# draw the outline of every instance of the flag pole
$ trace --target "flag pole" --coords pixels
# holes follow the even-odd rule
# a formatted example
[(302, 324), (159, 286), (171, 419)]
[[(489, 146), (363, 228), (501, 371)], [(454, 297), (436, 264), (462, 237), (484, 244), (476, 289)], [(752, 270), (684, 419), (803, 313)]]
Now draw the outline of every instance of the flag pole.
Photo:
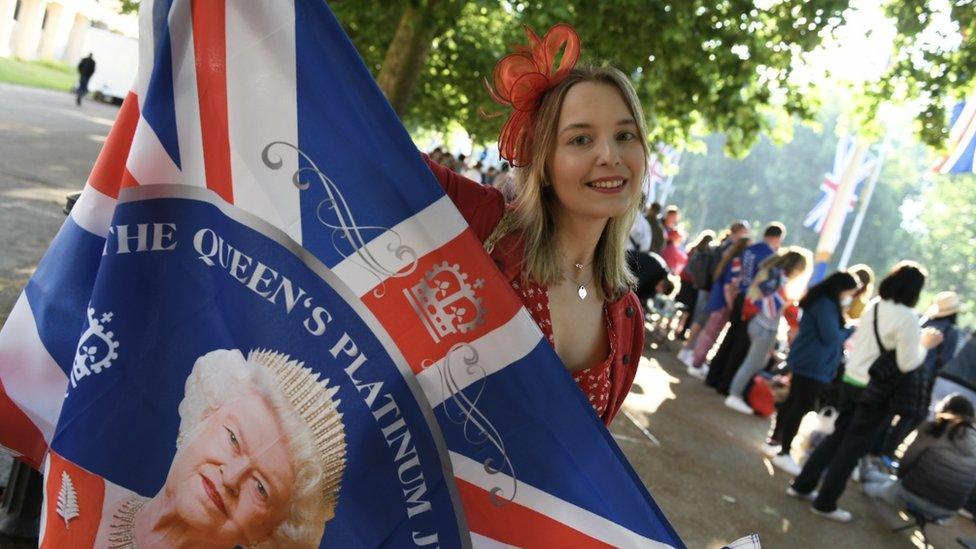
[(890, 140), (890, 133), (886, 132), (885, 137), (881, 145), (878, 155), (877, 161), (867, 186), (863, 193), (857, 214), (849, 234), (843, 251), (838, 264), (838, 269), (842, 270), (847, 268), (855, 244), (859, 236), (860, 231), (882, 169), (889, 146)]
[(845, 167), (832, 203), (829, 209), (816, 249), (814, 272), (810, 283), (817, 283), (825, 277), (828, 266), (839, 239), (849, 206), (852, 193), (857, 177), (857, 171), (867, 153), (868, 147), (858, 144), (854, 148)]

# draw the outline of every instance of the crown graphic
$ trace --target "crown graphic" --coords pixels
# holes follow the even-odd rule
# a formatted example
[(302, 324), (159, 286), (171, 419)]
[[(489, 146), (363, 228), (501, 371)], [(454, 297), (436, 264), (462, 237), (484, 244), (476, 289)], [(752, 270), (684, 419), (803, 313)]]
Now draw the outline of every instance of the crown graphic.
[(94, 307), (87, 310), (88, 328), (81, 335), (74, 359), (71, 374), (72, 386), (76, 386), (79, 379), (89, 375), (101, 373), (103, 369), (109, 368), (114, 360), (118, 358), (117, 350), (120, 344), (114, 338), (113, 332), (105, 330), (105, 326), (112, 321), (113, 313), (107, 312), (96, 318)]
[(484, 323), (485, 310), (482, 305), (482, 299), (476, 296), (475, 289), (480, 289), (485, 282), (480, 278), (472, 284), (467, 283), (468, 275), (461, 272), (459, 265), (442, 262), (429, 270), (415, 286), (402, 290), (434, 341), (439, 342), (443, 337), (457, 333), (465, 333)]

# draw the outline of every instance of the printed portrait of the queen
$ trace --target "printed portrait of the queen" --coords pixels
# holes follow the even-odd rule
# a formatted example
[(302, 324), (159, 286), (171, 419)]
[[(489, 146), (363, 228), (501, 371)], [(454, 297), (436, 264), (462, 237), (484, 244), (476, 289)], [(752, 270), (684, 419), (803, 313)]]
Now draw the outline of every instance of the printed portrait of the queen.
[(179, 406), (180, 425), (176, 452), (162, 489), (151, 499), (136, 496), (121, 501), (109, 518), (108, 529), (100, 529), (101, 547), (254, 547), (269, 548), (318, 547), (327, 523), (334, 515), (345, 459), (345, 433), (336, 395), (338, 389), (319, 379), (314, 371), (284, 354), (265, 350), (251, 351), (246, 358), (239, 350), (215, 350), (197, 359), (186, 383), (185, 396)]

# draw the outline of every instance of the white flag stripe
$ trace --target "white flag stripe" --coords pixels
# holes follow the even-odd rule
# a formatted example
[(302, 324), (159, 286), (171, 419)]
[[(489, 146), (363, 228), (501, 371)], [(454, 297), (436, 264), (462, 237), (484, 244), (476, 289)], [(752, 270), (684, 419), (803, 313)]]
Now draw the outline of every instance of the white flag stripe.
[(472, 549), (504, 549), (515, 548), (516, 546), (509, 545), (478, 534), (471, 531), (470, 536)]
[[(615, 547), (672, 547), (640, 535), (614, 522), (573, 504), (565, 501), (519, 480), (514, 502), (564, 524), (591, 537)], [(507, 491), (514, 481), (512, 477), (500, 472), (489, 474), (484, 465), (456, 452), (449, 452), (455, 476), (484, 490), (489, 491), (496, 487), (501, 487)]]
[(70, 215), (73, 221), (83, 229), (102, 238), (106, 238), (116, 204), (116, 199), (105, 195), (90, 185), (86, 184), (79, 198), (70, 211)]
[[(261, 218), (284, 231), (298, 243), (302, 242), (299, 190), (291, 181), (298, 168), (298, 153), (280, 145), (273, 150), (274, 156), (285, 163), (280, 169), (272, 170), (262, 162), (262, 151), (271, 142), (282, 141), (298, 146), (298, 127), (295, 46), (294, 3), (271, 0), (251, 0), (246, 10), (227, 9), (226, 26), (228, 126), (235, 205)], [(273, 77), (254, 78), (254, 66), (274, 70)]]
[[(443, 196), (432, 204), (369, 242), (362, 250), (368, 253), (389, 272), (396, 272), (409, 264), (413, 257), (420, 258), (440, 248), (458, 236), (468, 226), (448, 196)], [(369, 269), (358, 254), (352, 254), (336, 265), (332, 270), (358, 297), (362, 297), (384, 280), (380, 278)], [(396, 257), (397, 248), (402, 245), (409, 246), (414, 256)]]
[(187, 0), (176, 0), (171, 9), (169, 19), (172, 53), (174, 97), (180, 156), (180, 166), (183, 176), (183, 184), (202, 187), (206, 187), (206, 180), (196, 74), (195, 70), (196, 64), (192, 36), (191, 2)]
[(0, 334), (0, 377), (3, 381), (5, 393), (28, 417), (49, 444), (53, 436), (67, 387), (67, 378), (41, 342), (33, 315), (25, 293), (22, 292), (14, 306)]
[[(522, 359), (543, 340), (543, 335), (527, 311), (521, 309), (505, 324), (469, 344), (478, 356), (477, 369), (471, 369), (463, 362), (463, 358), (470, 355), (470, 350), (458, 350), (455, 355), (443, 357), (433, 365), (420, 372), (417, 376), (419, 382), (432, 408), (436, 408), (455, 393), (449, 391), (444, 378), (448, 373), (451, 377), (451, 384), (456, 391), (460, 391), (484, 378), (500, 371)], [(447, 361), (449, 357), (451, 361), (449, 372)]]
[(140, 39), (138, 44), (139, 64), (136, 80), (133, 84), (133, 88), (139, 99), (140, 112), (142, 108), (142, 102), (145, 97), (154, 64), (155, 53), (154, 48), (155, 40), (153, 24), (153, 0), (141, 0), (145, 7), (139, 10), (139, 33)]
[(155, 132), (147, 121), (140, 115), (134, 134), (129, 154), (126, 160), (126, 168), (133, 177), (140, 185), (159, 184), (183, 184), (183, 175), (159, 140)]
[[(954, 147), (940, 169), (940, 173), (947, 174), (952, 169), (966, 151), (967, 146), (976, 136), (976, 96), (965, 103), (956, 124), (950, 130), (950, 135), (948, 143), (959, 145)], [(976, 173), (976, 162), (974, 162), (974, 173)]]

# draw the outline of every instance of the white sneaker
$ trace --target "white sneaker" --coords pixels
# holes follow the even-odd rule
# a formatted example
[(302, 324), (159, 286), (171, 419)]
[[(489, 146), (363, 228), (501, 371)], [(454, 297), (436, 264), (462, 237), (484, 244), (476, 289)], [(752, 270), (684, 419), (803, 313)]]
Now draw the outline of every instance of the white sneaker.
[(792, 457), (793, 456), (781, 454), (775, 456), (771, 461), (774, 466), (792, 476), (798, 476), (801, 470), (801, 468)]
[(764, 441), (761, 447), (761, 451), (766, 457), (772, 458), (778, 455), (782, 449), (781, 445), (772, 445)]
[(677, 355), (678, 360), (684, 364), (689, 367), (693, 367), (693, 350), (689, 349), (682, 349)]
[(704, 380), (707, 376), (707, 371), (704, 367), (700, 368), (697, 368), (692, 365), (687, 365), (686, 373), (690, 376), (700, 380)]
[(724, 401), (725, 406), (743, 414), (749, 415), (753, 415), (754, 411), (740, 396), (730, 395)]
[(817, 490), (814, 490), (806, 494), (799, 493), (790, 485), (785, 493), (791, 497), (808, 501), (813, 501), (817, 498), (819, 494)]
[(845, 523), (852, 521), (852, 514), (844, 509), (838, 508), (831, 512), (824, 512), (812, 507), (809, 509), (815, 514), (838, 522)]

